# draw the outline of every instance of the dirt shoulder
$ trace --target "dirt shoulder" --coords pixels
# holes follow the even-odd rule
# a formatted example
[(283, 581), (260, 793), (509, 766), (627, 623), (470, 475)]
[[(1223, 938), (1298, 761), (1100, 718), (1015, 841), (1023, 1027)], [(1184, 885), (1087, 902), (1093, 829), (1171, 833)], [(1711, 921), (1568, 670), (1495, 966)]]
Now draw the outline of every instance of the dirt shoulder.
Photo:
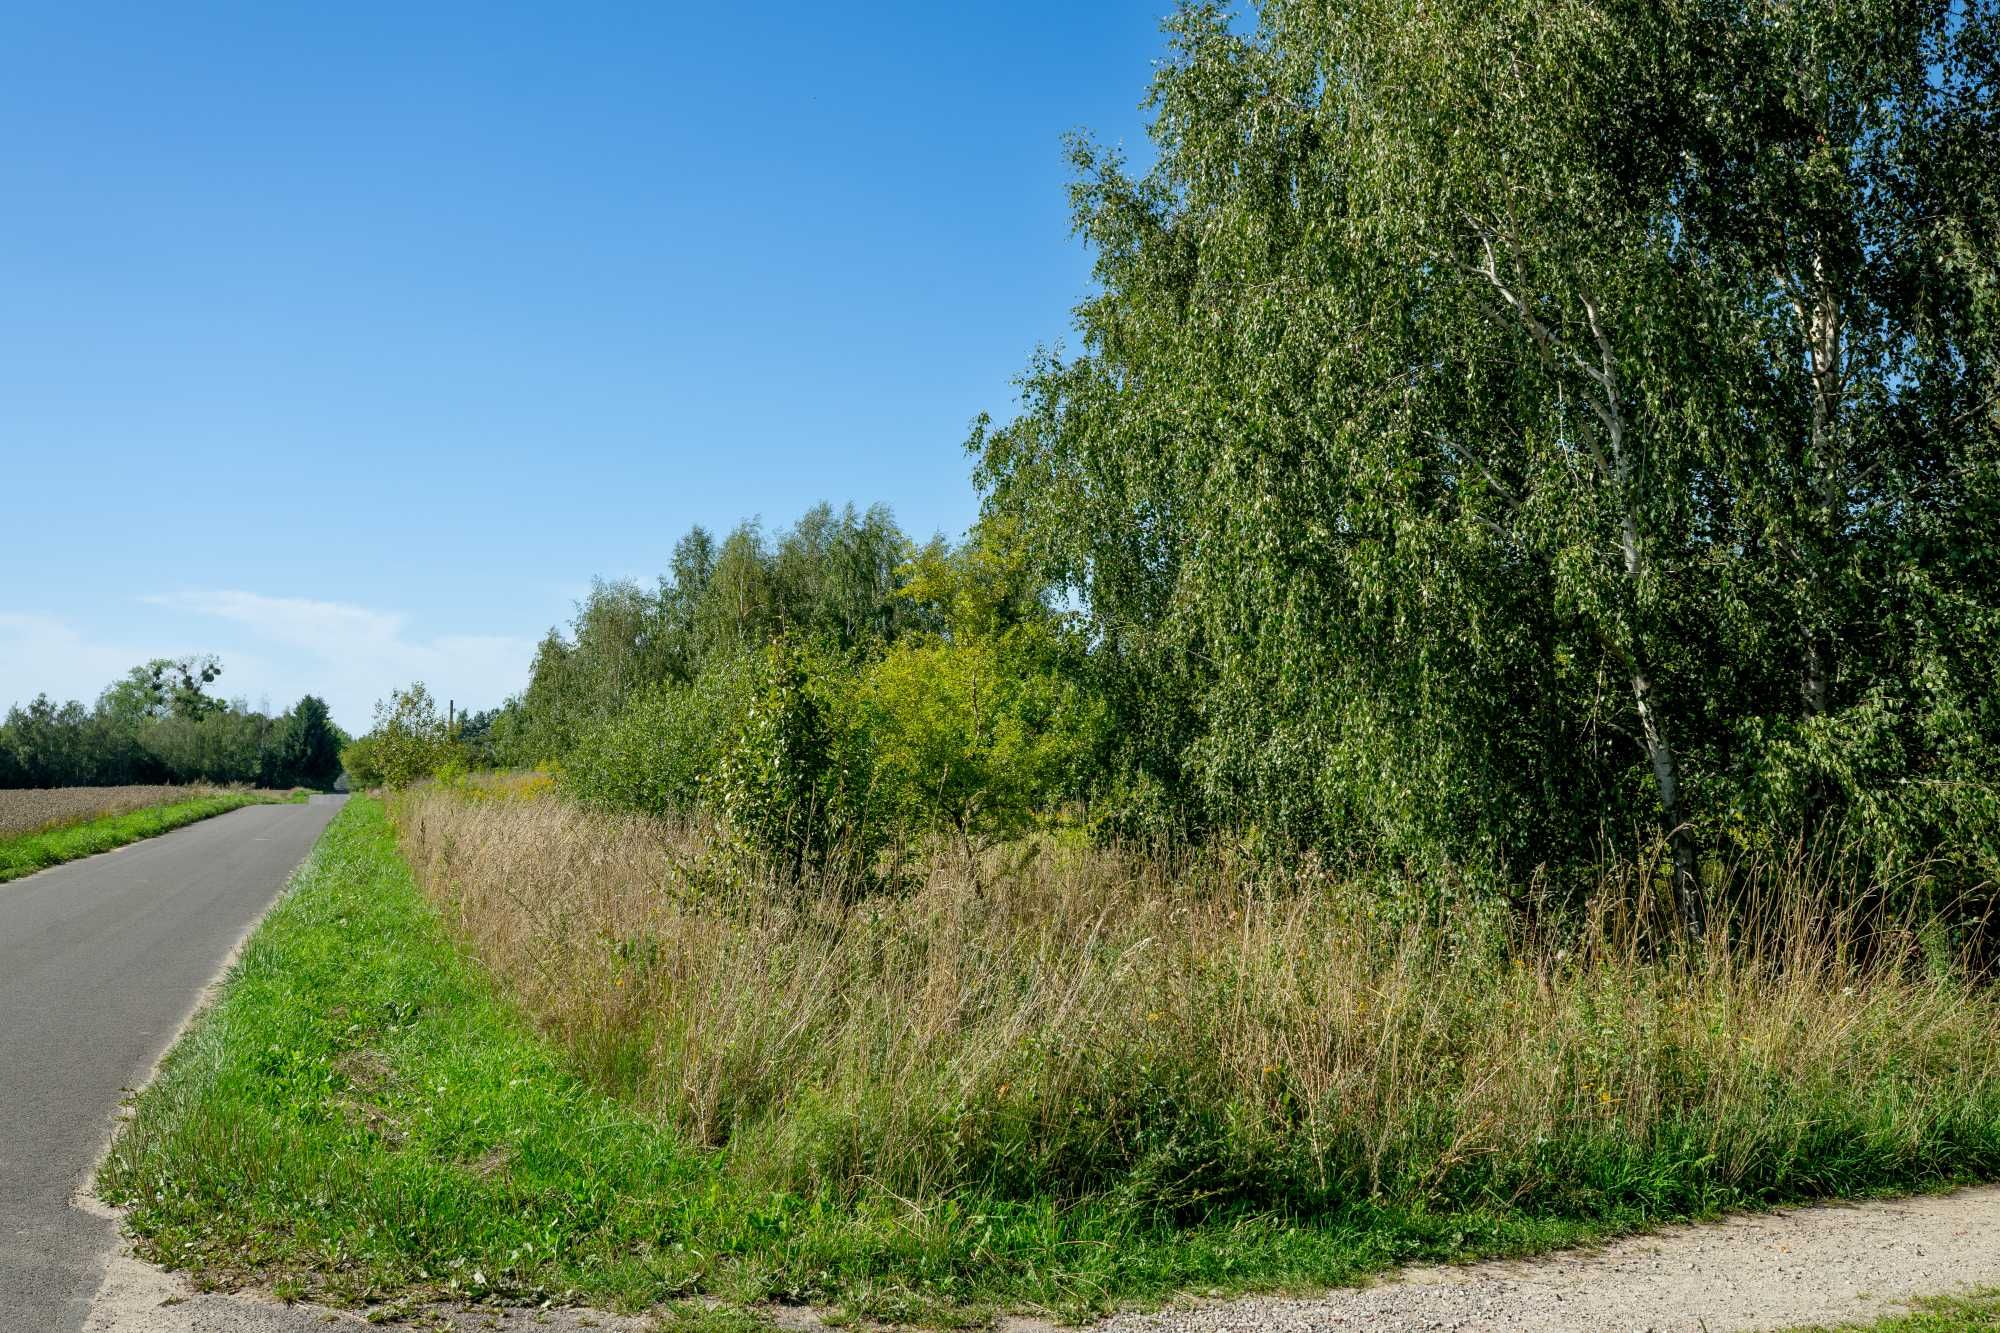
[(1768, 1329), (1871, 1321), (1894, 1312), (1913, 1297), (1950, 1294), (2000, 1283), (2000, 1187), (1984, 1187), (1943, 1195), (1804, 1208), (1670, 1230), (1532, 1261), (1409, 1270), (1373, 1287), (1305, 1299), (1253, 1299), (1193, 1306), (1112, 1320), (1103, 1333), (1223, 1333), (1227, 1330), (1303, 1333), (1308, 1330), (1518, 1330), (1524, 1333), (1593, 1330), (1705, 1331)]

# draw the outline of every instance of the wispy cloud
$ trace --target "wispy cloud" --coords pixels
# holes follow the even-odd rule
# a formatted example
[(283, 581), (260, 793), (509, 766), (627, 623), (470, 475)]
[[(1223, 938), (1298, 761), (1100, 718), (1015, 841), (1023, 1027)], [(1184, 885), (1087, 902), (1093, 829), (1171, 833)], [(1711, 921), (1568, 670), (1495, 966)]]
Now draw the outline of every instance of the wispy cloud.
[(424, 680), (438, 697), (473, 707), (491, 706), (523, 687), (535, 642), (513, 635), (422, 634), (405, 614), (348, 603), (269, 595), (238, 589), (183, 589), (140, 599), (165, 617), (149, 614), (146, 634), (99, 630), (67, 617), (0, 611), (0, 710), (40, 693), (87, 702), (132, 667), (153, 657), (200, 650), (218, 650), (226, 668), (219, 688), (228, 696), (283, 709), (308, 691), (323, 696), (343, 727), (366, 729), (376, 700), (415, 680)]
[(407, 615), (352, 604), (296, 597), (276, 597), (239, 589), (183, 589), (146, 598), (149, 605), (237, 624), (257, 643), (289, 650), (302, 692), (310, 688), (326, 695), (336, 717), (349, 727), (365, 726), (374, 701), (415, 680), (424, 680), (437, 696), (485, 707), (520, 689), (535, 645), (530, 639), (507, 635), (424, 635), (412, 631)]
[(97, 693), (145, 656), (124, 645), (93, 639), (63, 619), (45, 615), (0, 612), (0, 709), (44, 692), (59, 699), (94, 699)]

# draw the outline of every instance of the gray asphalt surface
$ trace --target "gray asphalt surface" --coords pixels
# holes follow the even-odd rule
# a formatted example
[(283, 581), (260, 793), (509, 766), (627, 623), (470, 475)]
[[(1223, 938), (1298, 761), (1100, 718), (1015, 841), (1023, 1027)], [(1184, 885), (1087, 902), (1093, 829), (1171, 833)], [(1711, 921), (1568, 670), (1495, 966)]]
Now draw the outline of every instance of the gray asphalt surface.
[(345, 798), (315, 796), (308, 805), (250, 806), (119, 850), (0, 885), (0, 1326), (44, 1333), (76, 1333), (117, 1240), (115, 1224), (71, 1205), (110, 1135), (124, 1091), (141, 1083), (244, 933), (259, 918)]

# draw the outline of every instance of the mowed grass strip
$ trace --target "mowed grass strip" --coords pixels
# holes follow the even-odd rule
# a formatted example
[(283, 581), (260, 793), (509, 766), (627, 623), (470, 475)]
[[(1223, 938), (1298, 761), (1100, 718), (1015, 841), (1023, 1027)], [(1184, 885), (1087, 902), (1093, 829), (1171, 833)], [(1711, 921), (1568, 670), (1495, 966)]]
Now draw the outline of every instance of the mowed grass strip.
[[(174, 1052), (115, 1147), (99, 1184), (108, 1199), (127, 1204), (144, 1252), (210, 1286), (260, 1284), (281, 1294), (353, 1302), (447, 1299), (585, 1302), (625, 1309), (658, 1306), (708, 1318), (699, 1298), (719, 1297), (740, 1314), (765, 1302), (813, 1302), (866, 1318), (976, 1324), (1002, 1308), (1079, 1317), (1184, 1291), (1215, 1294), (1335, 1285), (1408, 1261), (1522, 1254), (1596, 1238), (1660, 1218), (1654, 1191), (1631, 1179), (1566, 1208), (1523, 1209), (1505, 1200), (1362, 1196), (1309, 1213), (1239, 1206), (1177, 1219), (1118, 1196), (1011, 1198), (992, 1185), (918, 1197), (883, 1187), (772, 1183), (772, 1130), (704, 1147), (668, 1118), (585, 1084), (574, 1045), (549, 1046), (499, 994), (489, 973), (455, 946), (440, 911), (421, 896), (378, 802), (352, 799), (253, 940), (220, 1001)], [(1988, 1105), (1944, 1114), (1933, 1141), (1849, 1177), (1851, 1188), (1925, 1184), (1976, 1171), (1995, 1162), (1995, 1120)], [(1629, 1143), (1551, 1143), (1549, 1152), (1599, 1154), (1601, 1171), (1661, 1170)], [(1854, 1107), (1834, 1098), (1821, 1108), (1842, 1135), (1860, 1128)], [(1773, 1114), (1784, 1120), (1806, 1111), (1773, 1086)], [(825, 1148), (843, 1144), (823, 1104), (817, 1111)], [(1749, 1190), (1719, 1188), (1715, 1205), (1748, 1202)], [(1681, 1190), (1714, 1176), (1694, 1163)], [(1809, 1115), (1789, 1132), (1813, 1140)], [(1860, 1099), (1897, 1100), (1889, 1085)], [(961, 1135), (976, 1119), (937, 1128)]]
[(0, 883), (63, 863), (107, 851), (249, 805), (304, 799), (303, 795), (289, 796), (249, 791), (236, 791), (211, 794), (0, 840)]

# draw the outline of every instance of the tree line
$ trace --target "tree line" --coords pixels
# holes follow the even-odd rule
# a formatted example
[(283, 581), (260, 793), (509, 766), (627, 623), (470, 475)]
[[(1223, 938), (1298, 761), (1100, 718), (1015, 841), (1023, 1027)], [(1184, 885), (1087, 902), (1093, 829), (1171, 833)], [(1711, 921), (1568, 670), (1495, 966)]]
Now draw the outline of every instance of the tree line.
[(310, 694), (276, 717), (215, 697), (208, 689), (222, 674), (221, 662), (210, 654), (160, 659), (137, 666), (102, 692), (92, 707), (74, 700), (59, 705), (43, 694), (24, 706), (11, 707), (0, 727), (0, 787), (49, 787), (170, 783), (241, 783), (272, 787), (330, 787), (340, 775), (339, 750), (348, 739), (331, 720), (325, 701)]
[(652, 809), (712, 807), (773, 844), (801, 822), (869, 846), (865, 828), (1005, 831), (1064, 817), (1102, 833), (1196, 839), (1224, 827), (1375, 859), (1416, 875), (1469, 872), (1504, 887), (1581, 885), (1608, 853), (1660, 844), (1683, 916), (1695, 927), (1718, 867), (1811, 840), (1943, 894), (1988, 889), (2000, 874), (2000, 148), (2000, 8), (1992, 3), (1434, 3), (1266, 1), (1248, 28), (1211, 3), (1180, 6), (1150, 92), (1156, 161), (1142, 174), (1088, 139), (1074, 141), (1073, 225), (1094, 252), (1097, 291), (1075, 311), (1080, 348), (1037, 355), (1011, 421), (979, 420), (969, 441), (983, 517), (963, 545), (913, 543), (882, 511), (815, 509), (786, 531), (690, 532), (656, 587), (598, 584), (569, 629), (540, 645), (526, 691), (489, 721), (491, 754), (510, 763), (548, 762), (581, 798)]
[(548, 765), (571, 797), (607, 808), (725, 816), (738, 834), (798, 870), (837, 861), (851, 870), (891, 844), (943, 833), (975, 846), (1066, 810), (1079, 815), (1095, 790), (1109, 718), (1091, 683), (1087, 648), (1072, 616), (1054, 610), (1014, 549), (989, 525), (964, 544), (913, 541), (881, 506), (863, 512), (820, 505), (774, 536), (748, 523), (719, 540), (697, 526), (676, 544), (670, 570), (652, 586), (598, 582), (565, 634), (552, 631), (537, 650), (526, 689), (500, 709), (449, 727), (421, 682), (378, 705), (375, 728), (344, 754), (356, 781), (397, 784), (486, 762), (517, 767)]

